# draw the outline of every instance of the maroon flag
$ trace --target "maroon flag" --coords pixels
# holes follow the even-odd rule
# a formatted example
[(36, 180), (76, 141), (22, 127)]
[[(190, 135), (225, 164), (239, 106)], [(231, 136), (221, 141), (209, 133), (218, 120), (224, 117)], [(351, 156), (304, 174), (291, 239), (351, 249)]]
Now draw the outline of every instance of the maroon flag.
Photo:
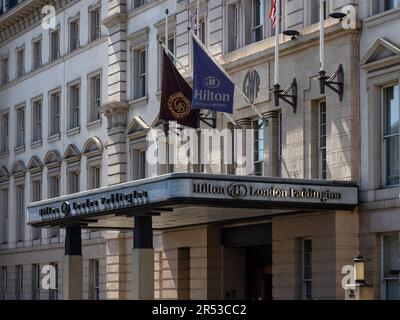
[(274, 30), (276, 27), (276, 18), (277, 20), (276, 13), (276, 0), (272, 0), (271, 3), (271, 7), (269, 15), (269, 16), (272, 21)]
[(162, 88), (159, 119), (174, 121), (181, 125), (195, 128), (199, 128), (199, 110), (190, 110), (192, 95), (192, 88), (187, 83), (172, 63), (169, 57), (164, 50), (163, 57)]

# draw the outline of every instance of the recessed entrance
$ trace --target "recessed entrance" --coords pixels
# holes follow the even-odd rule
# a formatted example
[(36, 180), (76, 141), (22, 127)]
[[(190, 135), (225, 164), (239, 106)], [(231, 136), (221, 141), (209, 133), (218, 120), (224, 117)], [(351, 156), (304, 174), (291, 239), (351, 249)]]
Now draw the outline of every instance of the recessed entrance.
[(266, 224), (252, 225), (240, 227), (226, 228), (222, 230), (222, 244), (224, 245), (223, 264), (223, 277), (224, 299), (231, 300), (241, 299), (252, 300), (272, 300), (272, 234), (271, 223)]

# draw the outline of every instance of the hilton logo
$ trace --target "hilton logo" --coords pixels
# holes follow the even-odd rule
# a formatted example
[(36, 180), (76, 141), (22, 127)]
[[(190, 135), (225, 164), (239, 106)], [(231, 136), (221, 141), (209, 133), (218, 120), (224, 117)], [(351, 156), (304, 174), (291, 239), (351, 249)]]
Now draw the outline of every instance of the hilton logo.
[(220, 80), (212, 76), (208, 76), (204, 81), (204, 85), (209, 88), (212, 89), (214, 89), (220, 86)]
[(241, 184), (232, 184), (227, 188), (227, 192), (230, 197), (237, 199), (244, 198), (248, 193), (248, 189), (245, 185)]

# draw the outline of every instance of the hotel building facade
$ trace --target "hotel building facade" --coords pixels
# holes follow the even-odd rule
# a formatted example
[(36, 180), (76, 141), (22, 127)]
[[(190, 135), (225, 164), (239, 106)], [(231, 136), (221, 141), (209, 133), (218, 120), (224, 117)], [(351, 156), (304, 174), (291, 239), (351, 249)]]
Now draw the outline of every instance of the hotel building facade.
[[(201, 41), (251, 100), (263, 120), (236, 90), (233, 115), (236, 127), (222, 114), (208, 114), (200, 128), (209, 129), (210, 122), (217, 129), (254, 129), (252, 171), (219, 158), (207, 165), (153, 166), (146, 162), (147, 132), (157, 124), (161, 93), (161, 40), (178, 59), (177, 67), (190, 84), (192, 68), (191, 38), (188, 30), (195, 16), (196, 0), (43, 0), (3, 1), (0, 10), (0, 299), (135, 299), (146, 298), (165, 299), (344, 299), (342, 267), (352, 264), (359, 251), (365, 258), (366, 281), (372, 285), (373, 299), (400, 299), (400, 200), (399, 196), (400, 128), (400, 1), (368, 0), (325, 0), (325, 46), (327, 75), (332, 76), (342, 64), (344, 79), (343, 97), (329, 87), (321, 95), (319, 84), (319, 0), (282, 0), (282, 30), (298, 30), (299, 36), (280, 35), (280, 85), (284, 89), (297, 79), (297, 107), (281, 99), (279, 108), (274, 106), (274, 32), (268, 16), (270, 0), (218, 0), (200, 1), (199, 21)], [(64, 219), (43, 218), (45, 210), (66, 202), (75, 203), (80, 199), (96, 200), (101, 194), (112, 208), (102, 213), (74, 207), (71, 219), (63, 208)], [(272, 194), (274, 189), (303, 190), (303, 199), (279, 199), (257, 200), (246, 191), (256, 187)], [(117, 209), (111, 194), (150, 199), (147, 207)], [(41, 287), (41, 271), (44, 265), (53, 265), (56, 272), (56, 287), (47, 291)], [(350, 24), (328, 17), (350, 5), (349, 9)], [(46, 4), (55, 7), (55, 24), (49, 28), (51, 22), (41, 10)], [(328, 191), (336, 193), (321, 202), (321, 194)], [(167, 33), (165, 29), (165, 10), (169, 11)], [(156, 203), (157, 192), (167, 195)], [(79, 219), (78, 211), (92, 216)]]

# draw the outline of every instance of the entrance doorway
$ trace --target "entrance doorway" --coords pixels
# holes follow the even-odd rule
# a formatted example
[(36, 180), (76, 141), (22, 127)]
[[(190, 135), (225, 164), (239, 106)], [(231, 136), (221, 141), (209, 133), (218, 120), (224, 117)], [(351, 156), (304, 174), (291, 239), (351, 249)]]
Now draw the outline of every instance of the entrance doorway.
[(268, 246), (258, 246), (245, 248), (245, 261), (246, 277), (245, 281), (246, 291), (245, 300), (272, 300), (272, 245)]
[(241, 299), (252, 300), (273, 300), (272, 289), (272, 235), (271, 224), (249, 225), (248, 226), (227, 228), (222, 230), (222, 243), (224, 247), (223, 261), (224, 299), (231, 300)]

